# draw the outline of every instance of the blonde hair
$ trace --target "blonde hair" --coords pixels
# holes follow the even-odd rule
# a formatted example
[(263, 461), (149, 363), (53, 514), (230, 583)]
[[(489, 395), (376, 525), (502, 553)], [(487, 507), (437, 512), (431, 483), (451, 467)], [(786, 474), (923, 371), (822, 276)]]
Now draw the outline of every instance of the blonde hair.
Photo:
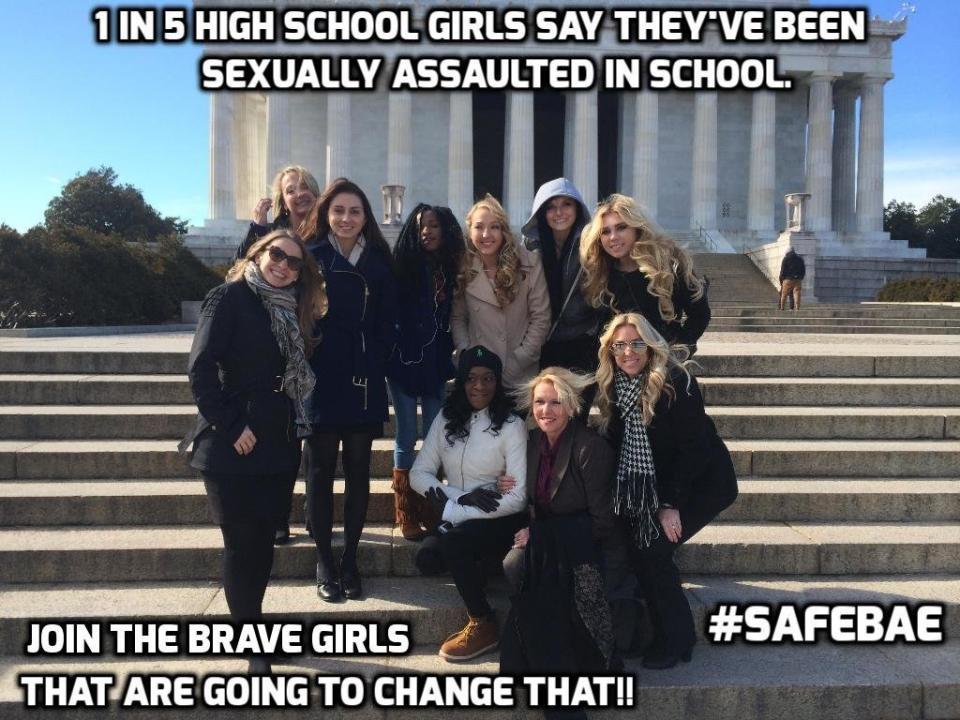
[[(282, 216), (289, 213), (283, 198), (283, 189), (282, 185), (283, 177), (287, 174), (294, 174), (307, 185), (315, 198), (319, 198), (321, 190), (318, 183), (314, 176), (304, 167), (297, 165), (290, 165), (280, 170), (274, 178), (271, 186), (272, 194), (272, 208), (274, 219), (278, 219)], [(295, 231), (299, 231), (299, 228), (291, 228)]]
[(243, 258), (236, 260), (224, 277), (227, 282), (237, 282), (243, 280), (247, 265), (251, 262), (258, 262), (261, 255), (278, 239), (286, 239), (298, 245), (302, 254), (303, 265), (294, 284), (297, 290), (297, 318), (308, 358), (317, 343), (313, 337), (314, 323), (326, 315), (328, 307), (325, 279), (313, 255), (309, 252), (300, 236), (288, 229), (282, 228), (273, 231), (254, 242), (248, 249)]
[(702, 298), (705, 290), (704, 281), (695, 275), (690, 255), (645, 215), (633, 198), (619, 194), (612, 194), (598, 205), (590, 222), (583, 232), (580, 247), (580, 258), (583, 269), (582, 289), (584, 297), (592, 307), (608, 304), (615, 312), (619, 311), (608, 288), (609, 272), (613, 261), (604, 250), (600, 241), (604, 215), (615, 213), (629, 226), (636, 230), (636, 238), (629, 256), (648, 279), (648, 292), (657, 298), (660, 315), (665, 322), (673, 322), (678, 317), (672, 300), (675, 283), (681, 280), (691, 292), (693, 301)]
[(643, 422), (648, 426), (652, 422), (656, 405), (663, 392), (671, 399), (676, 395), (670, 380), (671, 371), (678, 369), (686, 375), (689, 387), (690, 374), (687, 366), (689, 353), (686, 347), (681, 345), (670, 346), (643, 316), (637, 313), (617, 314), (608, 324), (600, 337), (599, 362), (596, 378), (598, 386), (597, 405), (600, 412), (599, 426), (602, 431), (607, 429), (617, 400), (614, 381), (617, 368), (611, 349), (614, 335), (618, 329), (626, 325), (632, 326), (646, 345), (647, 362), (641, 372), (644, 377), (644, 384), (639, 400)]
[(501, 204), (492, 195), (488, 194), (470, 208), (466, 216), (465, 235), (467, 239), (466, 247), (457, 281), (457, 293), (463, 293), (466, 287), (479, 273), (478, 265), (482, 268), (480, 256), (470, 236), (471, 221), (474, 214), (482, 209), (489, 211), (500, 225), (503, 241), (497, 255), (497, 268), (493, 280), (494, 292), (500, 307), (506, 307), (516, 298), (522, 277), (521, 265), (514, 237), (511, 231), (507, 216)]
[(514, 392), (517, 407), (525, 411), (530, 409), (533, 404), (533, 397), (536, 387), (542, 383), (548, 383), (553, 386), (557, 394), (561, 406), (571, 418), (578, 416), (583, 408), (582, 392), (594, 382), (593, 376), (580, 374), (563, 367), (552, 366), (544, 369), (537, 375), (517, 388)]

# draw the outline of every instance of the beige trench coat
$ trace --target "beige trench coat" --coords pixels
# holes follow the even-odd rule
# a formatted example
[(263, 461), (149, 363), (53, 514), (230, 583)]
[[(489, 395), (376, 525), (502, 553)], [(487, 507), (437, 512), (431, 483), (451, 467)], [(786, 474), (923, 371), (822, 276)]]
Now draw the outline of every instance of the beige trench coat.
[(521, 279), (516, 299), (505, 308), (500, 308), (491, 282), (479, 267), (479, 258), (473, 262), (480, 271), (455, 300), (451, 314), (451, 331), (457, 351), (481, 344), (498, 355), (504, 363), (503, 382), (509, 388), (514, 388), (537, 374), (540, 351), (550, 329), (551, 316), (548, 289), (539, 254), (527, 250), (521, 246), (518, 250), (521, 268)]

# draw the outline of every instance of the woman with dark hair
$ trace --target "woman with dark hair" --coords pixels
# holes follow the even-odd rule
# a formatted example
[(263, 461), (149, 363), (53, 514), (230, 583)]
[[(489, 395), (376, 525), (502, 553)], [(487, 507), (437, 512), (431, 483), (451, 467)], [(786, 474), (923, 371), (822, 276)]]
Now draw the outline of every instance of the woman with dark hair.
[[(410, 473), (411, 486), (434, 506), (443, 521), (436, 531), (425, 539), (416, 556), (417, 568), (426, 576), (449, 570), (468, 611), (469, 621), (462, 630), (446, 638), (438, 654), (450, 662), (466, 661), (496, 648), (500, 639), (495, 613), (486, 599), (481, 559), (500, 563), (512, 544), (515, 533), (525, 523), (526, 435), (523, 421), (512, 410), (513, 404), (503, 387), (500, 357), (480, 345), (460, 353), (455, 386), (429, 431)], [(496, 491), (497, 480), (506, 474), (518, 480), (512, 489), (502, 494)], [(447, 483), (439, 480), (441, 469)]]
[(409, 479), (417, 436), (417, 399), (421, 401), (424, 435), (440, 410), (445, 397), (445, 382), (456, 375), (452, 360), (453, 343), (450, 331), (450, 315), (457, 276), (464, 250), (464, 240), (458, 222), (449, 208), (419, 204), (412, 211), (401, 229), (394, 250), (394, 258), (399, 272), (398, 293), (398, 339), (386, 371), (396, 419), (396, 437), (392, 486), (395, 494), (395, 517), (404, 538), (414, 540), (422, 538), (425, 533), (422, 501), (410, 488)]
[[(374, 438), (381, 437), (388, 410), (385, 377), (386, 363), (396, 340), (396, 288), (390, 251), (378, 225), (366, 194), (354, 183), (341, 177), (327, 186), (304, 224), (304, 232), (314, 241), (308, 247), (325, 273), (330, 309), (319, 325), (325, 341), (310, 360), (318, 381), (311, 403), (313, 430), (306, 443), (307, 513), (318, 553), (317, 588), (320, 598), (330, 603), (363, 596), (357, 554), (369, 500), (371, 448)], [(339, 564), (335, 562), (332, 549), (333, 483), (341, 442), (345, 487), (344, 510), (344, 544)]]
[(707, 298), (707, 282), (695, 274), (691, 256), (646, 216), (633, 198), (614, 193), (599, 204), (590, 223), (583, 233), (580, 248), (581, 263), (583, 267), (583, 293), (588, 303), (594, 307), (607, 307), (611, 315), (632, 312), (642, 315), (668, 343), (688, 346), (691, 356), (696, 350), (696, 343), (709, 324), (711, 314)]
[[(276, 229), (289, 228), (303, 238), (310, 237), (301, 232), (306, 219), (316, 203), (320, 193), (319, 184), (313, 175), (304, 167), (297, 165), (291, 165), (281, 169), (276, 175), (271, 185), (271, 196), (262, 198), (257, 203), (253, 211), (253, 219), (244, 240), (237, 249), (236, 258), (241, 259), (252, 244), (261, 237)], [(272, 209), (274, 217), (273, 222), (268, 222), (268, 212)]]
[(686, 370), (684, 349), (671, 347), (640, 314), (632, 313), (615, 316), (602, 333), (597, 382), (600, 425), (618, 451), (614, 508), (628, 531), (633, 562), (652, 622), (654, 641), (644, 654), (643, 666), (652, 669), (664, 669), (690, 659), (696, 638), (694, 623), (673, 557), (676, 548), (696, 534), (737, 498), (737, 482), (731, 457), (707, 413), (696, 379)]
[[(560, 177), (540, 185), (535, 196), (530, 216), (522, 228), (526, 249), (539, 251), (549, 292), (551, 311), (551, 325), (540, 356), (540, 367), (557, 366), (592, 373), (596, 368), (599, 329), (603, 318), (601, 312), (587, 303), (581, 288), (582, 270), (580, 259), (581, 232), (590, 221), (590, 212), (577, 188), (569, 179)], [(590, 407), (595, 388), (590, 387), (585, 390), (584, 398), (586, 407)]]
[[(199, 410), (196, 426), (180, 445), (182, 451), (194, 443), (191, 465), (202, 473), (212, 512), (224, 539), (223, 570), (224, 591), (233, 621), (258, 623), (262, 618), (262, 602), (272, 566), (275, 518), (288, 497), (288, 478), (296, 474), (301, 454), (301, 439), (312, 431), (306, 406), (316, 381), (308, 360), (315, 345), (314, 322), (325, 314), (327, 304), (321, 275), (300, 238), (288, 230), (276, 230), (251, 245), (244, 259), (236, 262), (227, 275), (227, 282), (210, 291), (203, 304), (189, 359), (189, 382)], [(251, 672), (270, 672), (270, 664), (262, 657), (250, 660)]]

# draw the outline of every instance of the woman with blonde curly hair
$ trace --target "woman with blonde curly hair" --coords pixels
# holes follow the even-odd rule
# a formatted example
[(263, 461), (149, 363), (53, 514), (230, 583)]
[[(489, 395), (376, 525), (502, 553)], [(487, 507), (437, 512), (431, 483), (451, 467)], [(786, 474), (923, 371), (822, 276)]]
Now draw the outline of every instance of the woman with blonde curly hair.
[(694, 273), (690, 256), (648, 218), (644, 214), (633, 198), (614, 193), (599, 204), (590, 223), (583, 233), (580, 248), (580, 256), (583, 269), (583, 295), (592, 307), (608, 306), (612, 313), (636, 312), (645, 317), (657, 332), (671, 344), (678, 343), (688, 346), (692, 354), (711, 317), (706, 295), (707, 283)]
[(730, 505), (737, 497), (737, 482), (731, 458), (711, 419), (706, 414), (698, 383), (685, 366), (685, 350), (669, 346), (646, 319), (635, 313), (615, 315), (602, 334), (597, 377), (601, 427), (618, 452), (613, 511), (621, 518), (629, 535), (632, 560), (651, 618), (655, 640), (644, 653), (643, 667), (660, 670), (690, 659), (695, 639), (694, 623), (673, 558), (674, 551)]
[(539, 257), (516, 242), (511, 232), (505, 211), (499, 202), (489, 194), (471, 207), (466, 217), (467, 242), (451, 316), (451, 328), (455, 346), (459, 350), (478, 345), (487, 347), (503, 359), (503, 382), (507, 388), (514, 388), (536, 372), (541, 348), (546, 338), (551, 319), (548, 289)]
[[(252, 213), (253, 219), (244, 240), (237, 249), (236, 260), (242, 259), (249, 247), (261, 237), (276, 229), (288, 228), (309, 240), (308, 236), (302, 235), (303, 226), (320, 195), (320, 187), (314, 176), (305, 168), (299, 165), (291, 165), (281, 169), (276, 175), (271, 185), (270, 195), (259, 199)], [(272, 210), (274, 219), (268, 223), (268, 213)]]

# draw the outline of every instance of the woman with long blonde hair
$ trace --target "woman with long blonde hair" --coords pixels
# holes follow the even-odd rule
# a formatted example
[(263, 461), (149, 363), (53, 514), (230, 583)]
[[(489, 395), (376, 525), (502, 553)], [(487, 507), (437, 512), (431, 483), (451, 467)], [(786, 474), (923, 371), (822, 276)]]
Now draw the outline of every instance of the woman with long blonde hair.
[(644, 653), (644, 667), (659, 670), (690, 659), (695, 639), (694, 621), (672, 556), (676, 548), (698, 532), (737, 498), (737, 483), (732, 460), (711, 419), (706, 415), (699, 385), (686, 366), (684, 349), (670, 346), (641, 315), (632, 313), (615, 315), (601, 335), (597, 379), (601, 426), (618, 454), (613, 510), (622, 519), (629, 536), (632, 561), (651, 616), (654, 633), (653, 643)]
[(537, 372), (541, 348), (546, 338), (551, 320), (549, 294), (540, 259), (536, 254), (519, 245), (512, 234), (506, 214), (500, 203), (489, 194), (472, 206), (466, 216), (466, 250), (457, 284), (457, 290), (451, 315), (451, 328), (455, 346), (459, 350), (478, 345), (487, 347), (503, 359), (503, 381), (507, 388), (513, 388)]
[[(298, 234), (309, 242), (310, 237), (302, 232), (305, 221), (314, 207), (321, 193), (319, 185), (313, 174), (301, 165), (290, 165), (281, 169), (275, 176), (271, 184), (270, 195), (259, 199), (252, 213), (253, 217), (246, 235), (236, 252), (236, 260), (242, 259), (250, 246), (260, 238), (277, 229), (289, 229)], [(272, 209), (274, 221), (268, 222), (268, 214)]]
[(671, 344), (678, 343), (688, 346), (692, 354), (711, 317), (706, 295), (707, 283), (695, 274), (690, 255), (645, 215), (633, 198), (614, 193), (599, 204), (581, 239), (580, 256), (583, 272), (582, 287), (585, 300), (594, 307), (608, 306), (612, 313), (636, 312), (646, 318), (657, 332)]

